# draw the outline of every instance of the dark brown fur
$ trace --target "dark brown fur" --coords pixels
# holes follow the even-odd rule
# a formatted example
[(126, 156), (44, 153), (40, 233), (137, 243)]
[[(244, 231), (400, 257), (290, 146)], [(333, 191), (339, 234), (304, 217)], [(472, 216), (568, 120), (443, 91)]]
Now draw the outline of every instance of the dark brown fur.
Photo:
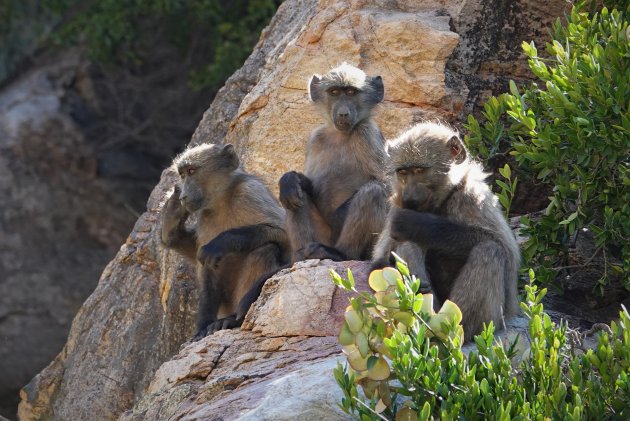
[(310, 97), (326, 120), (325, 124), (313, 132), (307, 146), (305, 173), (287, 172), (280, 180), (280, 201), (287, 210), (286, 228), (291, 242), (294, 261), (310, 258), (327, 258), (338, 260), (368, 258), (385, 219), (387, 194), (384, 170), (385, 157), (384, 140), (379, 129), (370, 117), (374, 106), (383, 100), (383, 85), (380, 77), (368, 77), (361, 70), (344, 63), (323, 76), (314, 75), (309, 84)]
[[(258, 280), (265, 274), (275, 270), (288, 262), (290, 253), (288, 239), (283, 228), (284, 212), (262, 181), (242, 170), (232, 145), (201, 145), (187, 150), (175, 160), (173, 165), (180, 175), (181, 183), (166, 202), (162, 214), (162, 241), (168, 247), (176, 250), (196, 264), (201, 293), (196, 339), (216, 330), (240, 325), (250, 305), (257, 297), (260, 286)], [(196, 213), (197, 223), (194, 229), (187, 229), (186, 222), (191, 213)]]
[(381, 267), (389, 264), (393, 250), (409, 263), (410, 270), (431, 286), (440, 303), (449, 298), (461, 308), (466, 341), (482, 330), (483, 323), (493, 321), (496, 327), (503, 327), (504, 318), (514, 315), (518, 311), (517, 288), (517, 273), (520, 262), (518, 245), (497, 203), (497, 199), (484, 181), (486, 177), (478, 164), (470, 160), (458, 135), (447, 127), (432, 123), (425, 123), (416, 126), (388, 144), (389, 164), (394, 193), (391, 198), (392, 207), (388, 216), (386, 226), (380, 237), (373, 256), (373, 267)]

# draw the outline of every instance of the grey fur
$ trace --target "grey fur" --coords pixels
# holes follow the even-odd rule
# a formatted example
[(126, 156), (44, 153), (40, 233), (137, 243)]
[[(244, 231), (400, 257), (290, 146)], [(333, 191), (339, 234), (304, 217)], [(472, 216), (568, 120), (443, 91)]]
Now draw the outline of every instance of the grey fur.
[[(268, 189), (260, 179), (244, 172), (232, 145), (224, 146), (205, 144), (188, 149), (174, 160), (173, 166), (180, 175), (180, 183), (166, 202), (162, 212), (162, 241), (168, 247), (174, 249), (196, 264), (201, 290), (197, 338), (218, 329), (239, 325), (251, 303), (257, 297), (249, 293), (261, 276), (280, 267), (288, 262), (290, 253), (288, 239), (283, 228), (285, 213)], [(194, 229), (187, 229), (186, 222), (191, 213), (197, 213), (197, 223)], [(241, 300), (248, 294), (247, 302)]]
[(372, 108), (383, 99), (383, 87), (381, 77), (368, 77), (360, 70), (345, 63), (323, 76), (314, 75), (309, 84), (309, 95), (327, 122), (313, 132), (307, 145), (305, 170), (303, 174), (294, 172), (287, 173), (280, 179), (280, 199), (287, 212), (286, 226), (292, 247), (294, 261), (305, 258), (364, 259), (369, 257), (374, 243), (382, 228), (387, 210), (387, 186), (385, 182), (385, 144), (382, 134), (371, 118)]
[[(414, 127), (388, 143), (389, 161), (388, 167), (394, 192), (390, 200), (392, 207), (384, 230), (379, 238), (373, 257), (373, 267), (381, 267), (390, 263), (390, 254), (393, 250), (410, 264), (410, 269), (426, 282), (430, 282), (440, 301), (448, 298), (461, 308), (466, 341), (482, 330), (483, 323), (493, 321), (496, 327), (503, 327), (504, 319), (518, 313), (517, 276), (520, 260), (519, 248), (494, 195), (485, 181), (486, 177), (479, 164), (470, 160), (457, 133), (445, 126), (434, 123), (424, 123)], [(454, 273), (452, 265), (461, 265)], [(416, 245), (418, 249), (409, 248), (410, 243)], [(414, 195), (421, 197), (414, 201)]]

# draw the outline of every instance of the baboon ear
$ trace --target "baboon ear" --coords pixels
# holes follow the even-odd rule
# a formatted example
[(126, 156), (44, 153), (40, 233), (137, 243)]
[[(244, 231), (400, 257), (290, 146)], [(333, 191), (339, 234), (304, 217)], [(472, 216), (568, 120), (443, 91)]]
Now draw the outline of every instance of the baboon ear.
[(463, 143), (458, 136), (454, 136), (449, 139), (447, 144), (452, 157), (454, 158), (455, 163), (460, 164), (466, 159), (466, 151)]
[(381, 76), (376, 76), (371, 78), (370, 82), (372, 94), (372, 98), (375, 103), (379, 103), (383, 101), (384, 97), (384, 87), (383, 82)]
[(240, 162), (237, 154), (233, 145), (229, 143), (223, 146), (222, 153), (226, 160), (227, 166), (231, 168), (235, 169), (239, 166)]
[(308, 90), (310, 99), (314, 102), (316, 102), (321, 99), (320, 87), (319, 85), (321, 81), (321, 76), (316, 74), (314, 74), (311, 78), (308, 85)]

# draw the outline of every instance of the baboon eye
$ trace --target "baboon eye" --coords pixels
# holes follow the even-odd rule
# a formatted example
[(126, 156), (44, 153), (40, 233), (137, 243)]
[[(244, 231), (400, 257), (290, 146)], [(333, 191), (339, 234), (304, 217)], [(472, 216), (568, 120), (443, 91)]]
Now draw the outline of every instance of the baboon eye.
[(402, 177), (404, 177), (408, 175), (408, 170), (406, 169), (399, 169), (398, 171), (397, 169), (397, 174)]
[(357, 92), (357, 90), (353, 88), (347, 88), (346, 91), (346, 95), (350, 96), (354, 96)]
[(329, 90), (329, 94), (332, 96), (338, 96), (340, 94), (340, 90), (336, 88)]
[(196, 169), (194, 168), (188, 168), (186, 171), (187, 175), (191, 176), (195, 173)]
[(414, 169), (414, 173), (417, 174), (421, 174), (425, 172), (426, 170), (427, 169), (422, 167), (418, 167)]

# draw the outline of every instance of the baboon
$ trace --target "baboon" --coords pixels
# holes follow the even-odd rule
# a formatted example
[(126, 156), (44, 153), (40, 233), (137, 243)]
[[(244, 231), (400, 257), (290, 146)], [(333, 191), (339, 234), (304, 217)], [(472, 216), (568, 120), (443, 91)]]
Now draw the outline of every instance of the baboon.
[(387, 211), (387, 189), (385, 181), (385, 142), (380, 130), (371, 118), (371, 111), (384, 98), (384, 87), (380, 76), (370, 77), (358, 68), (345, 63), (322, 76), (313, 75), (308, 86), (309, 96), (327, 122), (312, 133), (307, 146), (304, 173), (292, 171), (283, 175), (279, 181), (280, 201), (287, 211), (286, 227), (293, 252), (293, 261), (312, 258), (340, 260), (353, 259), (369, 259), (374, 244), (382, 228)]
[(430, 284), (440, 303), (449, 298), (462, 309), (465, 340), (470, 340), (482, 330), (483, 324), (492, 320), (497, 327), (503, 326), (503, 320), (518, 311), (517, 278), (520, 256), (518, 245), (498, 205), (497, 200), (484, 180), (487, 176), (478, 164), (470, 159), (464, 146), (457, 133), (443, 125), (434, 123), (424, 123), (415, 126), (388, 144), (389, 161), (388, 172), (391, 176), (393, 193), (390, 199), (391, 207), (384, 230), (379, 238), (373, 257), (373, 268), (388, 266), (391, 262), (391, 250), (409, 262), (411, 272)]
[[(179, 175), (181, 181), (165, 204), (162, 213), (162, 241), (168, 247), (176, 250), (196, 264), (201, 291), (197, 327), (196, 340), (218, 330), (239, 326), (251, 304), (257, 298), (261, 285), (257, 280), (263, 275), (276, 270), (290, 260), (290, 251), (288, 239), (283, 227), (285, 213), (272, 194), (259, 178), (247, 173), (241, 168), (239, 159), (232, 145), (219, 145), (205, 144), (188, 149), (175, 159), (173, 164)], [(186, 228), (186, 222), (190, 214), (196, 214), (197, 220), (194, 230)]]

